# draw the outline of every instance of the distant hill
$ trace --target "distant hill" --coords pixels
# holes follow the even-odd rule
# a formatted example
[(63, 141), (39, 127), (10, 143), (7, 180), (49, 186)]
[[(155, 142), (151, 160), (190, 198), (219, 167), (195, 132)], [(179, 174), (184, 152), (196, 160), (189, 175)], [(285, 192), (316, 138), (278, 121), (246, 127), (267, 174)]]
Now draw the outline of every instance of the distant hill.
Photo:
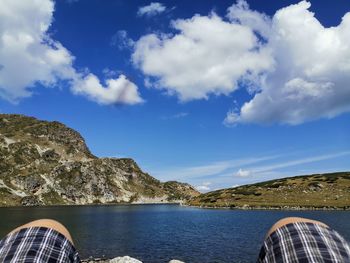
[(350, 209), (350, 172), (338, 172), (340, 173), (317, 174), (285, 178), (232, 188), (215, 191), (200, 195), (192, 199), (189, 203), (190, 205), (206, 207), (224, 207), (250, 209), (335, 209)]
[(98, 158), (91, 153), (81, 135), (76, 131), (58, 122), (41, 121), (34, 118), (21, 115), (0, 114), (0, 206), (29, 205), (51, 205), (74, 204), (111, 203), (137, 203), (160, 202), (171, 202), (187, 200), (199, 194), (193, 187), (185, 183), (173, 182), (163, 183), (141, 170), (134, 160), (125, 158), (121, 159), (113, 158)]

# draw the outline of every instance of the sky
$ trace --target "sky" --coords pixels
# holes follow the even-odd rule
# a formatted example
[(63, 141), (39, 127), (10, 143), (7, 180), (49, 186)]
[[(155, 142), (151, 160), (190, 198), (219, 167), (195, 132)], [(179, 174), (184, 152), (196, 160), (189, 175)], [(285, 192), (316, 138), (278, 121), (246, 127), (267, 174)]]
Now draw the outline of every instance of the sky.
[(347, 0), (320, 1), (226, 0), (167, 1), (87, 0), (0, 0), (0, 112), (24, 114), (44, 120), (61, 122), (81, 133), (91, 151), (98, 157), (133, 158), (144, 171), (163, 181), (176, 180), (189, 183), (202, 192), (289, 176), (350, 170), (350, 6)]

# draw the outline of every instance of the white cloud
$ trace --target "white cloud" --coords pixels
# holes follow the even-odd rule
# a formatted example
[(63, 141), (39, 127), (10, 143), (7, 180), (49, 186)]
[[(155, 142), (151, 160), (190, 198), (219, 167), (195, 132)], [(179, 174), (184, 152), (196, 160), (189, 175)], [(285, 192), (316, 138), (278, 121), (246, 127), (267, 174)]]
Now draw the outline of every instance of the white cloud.
[(319, 155), (306, 158), (298, 159), (279, 163), (271, 164), (272, 165), (253, 167), (249, 168), (249, 171), (251, 171), (251, 173), (257, 174), (261, 174), (267, 172), (274, 171), (274, 170), (288, 167), (317, 162), (328, 160), (350, 155), (350, 151), (342, 151), (344, 152), (340, 152), (329, 154)]
[(211, 190), (210, 184), (211, 185), (212, 183), (210, 182), (204, 182), (203, 184), (195, 187), (198, 191), (202, 192), (206, 192)]
[(117, 79), (108, 79), (106, 82), (106, 86), (103, 86), (98, 78), (94, 75), (90, 73), (85, 77), (76, 81), (76, 82), (73, 86), (73, 92), (77, 94), (81, 94), (86, 96), (93, 101), (95, 101), (101, 104), (111, 104), (120, 103), (132, 105), (144, 102), (143, 101), (138, 92), (137, 87), (134, 83), (128, 80), (124, 75), (120, 75)]
[[(266, 47), (271, 50), (271, 54), (275, 61), (275, 66), (269, 73), (264, 76), (260, 92), (255, 95), (253, 99), (245, 103), (238, 112), (229, 112), (225, 119), (226, 123), (249, 122), (262, 123), (285, 123), (293, 125), (320, 118), (331, 118), (345, 112), (350, 112), (350, 88), (348, 84), (350, 80), (350, 12), (343, 17), (341, 24), (335, 27), (326, 28), (315, 18), (313, 13), (309, 11), (310, 3), (303, 1), (298, 4), (289, 6), (278, 11), (272, 19)], [(269, 23), (265, 23), (266, 28)]]
[(202, 192), (211, 190), (210, 189), (210, 187), (202, 185), (194, 187), (199, 191)]
[(71, 86), (71, 88), (74, 93), (86, 95), (91, 99), (103, 104), (123, 103), (132, 104), (143, 102), (137, 91), (137, 87), (122, 75), (115, 79), (106, 79), (107, 86), (103, 86), (95, 75), (91, 74), (78, 73), (73, 67), (74, 57), (62, 44), (52, 38), (47, 32), (53, 20), (54, 4), (52, 0), (30, 0), (26, 1), (16, 0), (2, 0), (0, 14), (0, 97), (10, 101), (15, 102), (22, 98), (32, 96), (34, 85), (38, 84), (54, 87), (61, 80), (67, 81)]
[(109, 68), (104, 68), (102, 72), (103, 73), (105, 77), (110, 78), (116, 77), (117, 76), (121, 74), (122, 73), (116, 70), (113, 70)]
[(127, 49), (131, 49), (133, 48), (135, 43), (128, 35), (127, 31), (123, 30), (119, 30), (116, 34), (112, 36), (111, 43), (111, 45), (116, 46), (121, 50)]
[(223, 124), (227, 126), (232, 126), (236, 125), (240, 118), (239, 114), (237, 113), (238, 109), (234, 109), (236, 110), (231, 110), (227, 112), (226, 118), (224, 119)]
[(173, 114), (173, 118), (183, 118), (189, 115), (188, 114), (187, 112), (181, 112), (179, 113), (178, 113), (174, 115)]
[(162, 120), (166, 120), (179, 119), (187, 117), (189, 114), (186, 112), (180, 112), (169, 116), (165, 116), (161, 117)]
[[(259, 165), (247, 166), (244, 170), (249, 171), (251, 176), (247, 177), (236, 177), (236, 179), (240, 185), (253, 183), (280, 178), (299, 175), (304, 174), (310, 174), (330, 172), (343, 171), (347, 169), (347, 167), (343, 168), (338, 166), (324, 170), (326, 169), (314, 168), (319, 167), (317, 164), (318, 163), (333, 159), (342, 158), (350, 155), (350, 151), (344, 151), (342, 152), (336, 152), (334, 153), (317, 155), (303, 158), (287, 160), (287, 161), (274, 162), (267, 165)], [(233, 175), (223, 175), (222, 177), (229, 178)], [(313, 163), (316, 165), (312, 166), (308, 165)], [(305, 167), (309, 167), (306, 171)], [(222, 179), (224, 182), (224, 178)]]
[(154, 16), (163, 12), (167, 9), (166, 8), (162, 3), (157, 2), (153, 2), (146, 6), (140, 7), (139, 8), (137, 14), (139, 16), (146, 16), (151, 17), (149, 16)]
[(175, 35), (151, 34), (141, 37), (136, 43), (132, 59), (134, 64), (141, 69), (143, 73), (156, 79), (152, 86), (156, 88), (165, 90), (170, 94), (176, 94), (183, 101), (208, 98), (208, 94), (227, 95), (237, 89), (239, 79), (248, 74), (253, 78), (257, 74), (271, 67), (272, 62), (267, 49), (261, 49), (258, 39), (250, 28), (236, 23), (227, 22), (213, 13), (208, 16), (195, 15), (190, 19), (180, 19), (172, 22), (172, 26), (179, 32)]
[(199, 179), (205, 177), (217, 176), (229, 172), (229, 177), (232, 177), (233, 170), (243, 166), (249, 165), (274, 159), (278, 158), (280, 155), (272, 155), (268, 156), (256, 157), (250, 158), (229, 160), (214, 162), (204, 165), (193, 166), (187, 167), (169, 167), (169, 169), (159, 171), (153, 170), (152, 174), (164, 181), (171, 180), (180, 180)]
[(247, 177), (251, 175), (251, 172), (249, 170), (239, 169), (235, 175), (239, 177)]
[(210, 94), (221, 95), (228, 95), (238, 89), (239, 84), (244, 84), (252, 97), (239, 108), (229, 111), (224, 121), (226, 125), (238, 123), (284, 123), (293, 125), (320, 118), (331, 118), (345, 112), (350, 112), (350, 29), (350, 12), (344, 15), (341, 23), (337, 26), (327, 28), (323, 26), (309, 9), (310, 3), (305, 1), (279, 9), (273, 17), (249, 9), (246, 1), (241, 0), (227, 9), (227, 20), (213, 13), (207, 16), (196, 15), (189, 19), (178, 19), (171, 24), (177, 32), (172, 35), (159, 33), (145, 35), (136, 42), (132, 58), (133, 62), (146, 76), (148, 86), (163, 90), (169, 94), (178, 96), (182, 102), (197, 99), (207, 99)]
[(235, 23), (239, 23), (242, 25), (247, 26), (251, 29), (258, 33), (263, 37), (268, 37), (271, 33), (271, 25), (270, 18), (266, 14), (255, 11), (249, 9), (249, 6), (247, 2), (243, 0), (238, 0), (237, 3), (228, 8), (227, 16), (231, 22)]
[[(232, 184), (233, 177), (235, 183), (241, 185), (263, 181), (290, 176), (294, 176), (302, 174), (310, 174), (324, 172), (327, 172), (323, 168), (323, 171), (313, 168), (318, 167), (316, 163), (324, 162), (328, 160), (346, 157), (350, 155), (350, 151), (344, 151), (340, 152), (336, 152), (327, 154), (321, 154), (302, 158), (292, 159), (285, 161), (275, 161), (268, 163), (270, 164), (263, 165), (256, 163), (247, 164), (247, 165), (242, 164), (244, 167), (235, 172), (230, 169), (218, 174), (205, 178), (209, 180), (222, 188)], [(336, 167), (338, 168), (334, 168), (328, 169), (329, 172), (341, 171), (347, 168)], [(302, 172), (300, 168), (304, 168), (306, 167), (314, 167), (307, 171)], [(304, 166), (314, 163), (316, 164), (313, 166)], [(203, 180), (203, 178), (197, 177), (197, 179)], [(201, 186), (205, 184), (197, 184)]]
[(214, 175), (222, 172), (231, 167), (232, 164), (228, 161), (223, 161), (219, 162), (216, 162), (205, 165), (196, 166), (188, 167), (181, 167), (172, 171), (171, 173), (183, 177), (190, 177), (205, 176)]
[(60, 76), (72, 74), (71, 66), (74, 58), (61, 44), (47, 37), (46, 32), (51, 25), (52, 15), (54, 8), (53, 2), (38, 0), (28, 1), (4, 0), (1, 2), (0, 15), (0, 62), (1, 66), (0, 75), (0, 96), (14, 102), (17, 98), (30, 96), (31, 92), (30, 88), (37, 82), (47, 85), (53, 85)]
[[(205, 165), (189, 167), (168, 167), (163, 170), (157, 170), (150, 168), (146, 169), (153, 175), (163, 181), (176, 180), (187, 182), (195, 186), (200, 191), (212, 191), (217, 188), (236, 187), (236, 186), (290, 176), (294, 176), (302, 174), (322, 173), (319, 163), (334, 159), (343, 159), (350, 156), (350, 151), (342, 151), (325, 154), (320, 154), (316, 155), (295, 157), (295, 153), (290, 152), (286, 155), (281, 154), (279, 155), (254, 158), (240, 159), (209, 163)], [(337, 167), (329, 168), (326, 172), (344, 171), (348, 167), (341, 167)], [(302, 169), (308, 169), (308, 172), (301, 172)]]

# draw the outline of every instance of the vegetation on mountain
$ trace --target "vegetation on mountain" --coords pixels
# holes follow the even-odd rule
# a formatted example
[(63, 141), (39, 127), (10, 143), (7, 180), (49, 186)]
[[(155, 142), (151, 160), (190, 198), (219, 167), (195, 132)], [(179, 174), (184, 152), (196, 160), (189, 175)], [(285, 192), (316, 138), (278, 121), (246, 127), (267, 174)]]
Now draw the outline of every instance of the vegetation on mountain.
[(34, 118), (21, 115), (0, 114), (0, 206), (29, 205), (61, 205), (65, 204), (122, 203), (171, 202), (181, 202), (189, 199), (199, 194), (193, 187), (187, 184), (175, 182), (169, 182), (163, 183), (141, 170), (134, 160), (127, 158), (98, 158), (91, 153), (81, 135), (76, 131), (58, 122), (41, 121)]
[(317, 174), (284, 178), (226, 189), (219, 190), (202, 194), (192, 199), (189, 203), (190, 205), (206, 207), (224, 207), (250, 209), (343, 209), (350, 209), (350, 172), (336, 172), (338, 173)]

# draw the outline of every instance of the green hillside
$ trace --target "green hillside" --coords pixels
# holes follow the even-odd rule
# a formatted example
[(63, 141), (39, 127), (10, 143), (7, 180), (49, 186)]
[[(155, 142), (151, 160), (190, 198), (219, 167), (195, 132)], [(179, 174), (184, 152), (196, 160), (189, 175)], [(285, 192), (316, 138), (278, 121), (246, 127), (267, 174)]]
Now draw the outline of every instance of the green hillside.
[(194, 206), (209, 207), (224, 207), (248, 209), (350, 209), (350, 172), (337, 172), (339, 173), (318, 174), (285, 178), (241, 186), (234, 188), (224, 189), (202, 194), (192, 199), (189, 204)]

